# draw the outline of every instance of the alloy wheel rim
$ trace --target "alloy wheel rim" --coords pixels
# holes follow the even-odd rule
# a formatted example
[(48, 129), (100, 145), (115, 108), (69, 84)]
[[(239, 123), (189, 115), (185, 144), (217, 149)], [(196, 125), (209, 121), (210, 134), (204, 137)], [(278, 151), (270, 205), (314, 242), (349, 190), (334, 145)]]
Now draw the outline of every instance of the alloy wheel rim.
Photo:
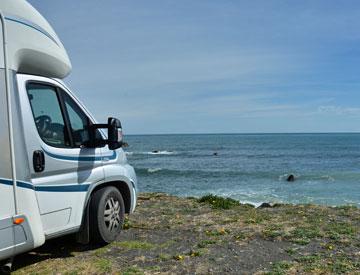
[(120, 225), (120, 204), (118, 200), (113, 197), (109, 197), (111, 198), (108, 198), (105, 205), (104, 218), (105, 224), (107, 229), (111, 232), (118, 229)]

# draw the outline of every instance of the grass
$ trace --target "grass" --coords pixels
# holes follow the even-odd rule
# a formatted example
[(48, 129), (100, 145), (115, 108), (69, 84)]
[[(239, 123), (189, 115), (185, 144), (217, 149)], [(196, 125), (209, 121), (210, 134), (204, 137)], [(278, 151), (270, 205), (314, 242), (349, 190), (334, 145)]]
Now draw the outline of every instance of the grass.
[[(264, 274), (280, 275), (285, 274), (360, 274), (360, 209), (352, 207), (330, 207), (311, 205), (282, 205), (278, 207), (262, 208), (249, 207), (231, 199), (209, 195), (199, 199), (187, 199), (166, 195), (148, 195), (139, 201), (139, 206), (126, 222), (128, 228), (122, 232), (119, 241), (101, 248), (85, 249), (70, 242), (50, 241), (41, 248), (26, 254), (17, 256), (16, 260), (19, 264), (14, 274), (150, 274), (158, 273), (171, 274), (207, 274), (205, 273), (225, 274), (231, 270), (235, 273)], [(254, 270), (246, 267), (257, 265)], [(239, 272), (239, 267), (244, 268)], [(270, 259), (267, 253), (271, 253)]]
[(198, 202), (201, 203), (205, 203), (210, 204), (212, 208), (217, 209), (230, 209), (236, 206), (240, 206), (240, 202), (236, 200), (229, 198), (225, 198), (210, 194), (209, 194), (198, 199)]
[(130, 229), (132, 226), (131, 221), (130, 223), (129, 217), (126, 217), (124, 221), (123, 229), (126, 230)]
[(297, 250), (298, 249), (293, 248), (289, 248), (285, 250), (289, 255), (293, 255), (296, 254)]
[(106, 273), (110, 273), (112, 270), (112, 262), (109, 260), (105, 258), (100, 258), (96, 260), (95, 265), (100, 272)]
[(307, 226), (300, 226), (289, 232), (289, 234), (285, 237), (292, 242), (297, 244), (304, 245), (309, 244), (311, 240), (323, 237), (323, 235), (319, 227)]
[(280, 225), (270, 224), (269, 226), (268, 224), (262, 232), (262, 236), (263, 235), (265, 239), (274, 239), (283, 235), (284, 234), (282, 230), (282, 226)]
[(200, 248), (202, 249), (194, 250), (190, 250), (189, 254), (187, 254), (191, 257), (199, 257), (203, 255), (208, 252), (208, 250), (204, 248)]
[(152, 249), (156, 247), (156, 245), (148, 242), (137, 241), (133, 240), (135, 241), (130, 241), (116, 242), (112, 245), (114, 246), (122, 248), (130, 249), (147, 250), (148, 250)]
[(172, 258), (171, 255), (165, 253), (161, 253), (158, 255), (158, 259), (161, 261), (167, 261), (171, 259)]
[(229, 229), (221, 228), (220, 229), (214, 230), (206, 230), (205, 233), (207, 236), (218, 236), (225, 235), (230, 233), (230, 230)]
[(209, 245), (214, 244), (217, 242), (214, 240), (203, 240), (197, 244), (197, 247), (200, 248), (204, 248), (208, 246)]
[(94, 251), (94, 255), (99, 256), (99, 257), (104, 255), (105, 254), (109, 251), (109, 246), (107, 246), (99, 248)]
[(266, 273), (266, 274), (271, 275), (283, 275), (288, 274), (288, 270), (293, 266), (293, 263), (285, 261), (281, 261), (281, 262), (276, 263), (272, 265), (272, 267), (271, 271)]
[(335, 233), (336, 234), (340, 235), (353, 236), (356, 232), (357, 231), (354, 226), (351, 225), (353, 224), (346, 222), (333, 222), (329, 224), (328, 225), (326, 228), (327, 231), (330, 235)]
[(260, 209), (252, 208), (254, 209), (249, 209), (249, 210), (245, 212), (244, 219), (245, 223), (248, 224), (259, 224), (263, 223), (263, 222), (271, 219), (271, 217), (266, 213), (259, 210)]
[(315, 254), (298, 257), (296, 260), (297, 263), (296, 266), (298, 270), (308, 273), (323, 274), (344, 274), (349, 272), (351, 274), (359, 274), (360, 268), (360, 261), (355, 261), (351, 258), (345, 255), (340, 252), (335, 258), (332, 254)]
[(135, 266), (134, 266), (132, 267), (131, 267), (125, 270), (122, 274), (125, 275), (140, 275), (145, 273), (142, 270)]

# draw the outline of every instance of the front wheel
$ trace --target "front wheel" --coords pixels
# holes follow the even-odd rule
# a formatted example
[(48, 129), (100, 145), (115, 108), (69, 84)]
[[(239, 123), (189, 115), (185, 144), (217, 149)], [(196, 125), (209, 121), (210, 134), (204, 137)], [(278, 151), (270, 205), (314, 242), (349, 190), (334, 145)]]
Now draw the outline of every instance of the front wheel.
[(123, 226), (124, 221), (125, 211), (124, 202), (121, 194), (117, 188), (110, 186), (97, 190), (93, 195), (91, 199), (90, 208), (90, 236), (92, 241), (96, 243), (110, 243), (114, 241), (119, 235)]

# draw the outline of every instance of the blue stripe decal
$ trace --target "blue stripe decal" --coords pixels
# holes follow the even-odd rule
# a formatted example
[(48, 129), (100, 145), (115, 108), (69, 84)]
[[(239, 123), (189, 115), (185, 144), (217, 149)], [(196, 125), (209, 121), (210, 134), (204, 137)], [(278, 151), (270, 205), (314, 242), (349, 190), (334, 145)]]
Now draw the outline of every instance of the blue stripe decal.
[(49, 156), (56, 159), (71, 161), (85, 161), (90, 162), (108, 160), (114, 160), (117, 158), (117, 154), (116, 151), (113, 151), (113, 154), (108, 156), (79, 156), (77, 157), (60, 155), (49, 152), (42, 148), (45, 153)]
[[(20, 181), (17, 181), (17, 187), (33, 190), (39, 192), (85, 192), (89, 190), (90, 184), (86, 184), (66, 185), (58, 185), (50, 186), (52, 185), (46, 186), (35, 186), (29, 183)], [(0, 179), (0, 184), (11, 186), (13, 186), (13, 182), (10, 180), (4, 179)]]
[(80, 184), (76, 185), (71, 185), (53, 186), (35, 186), (35, 191), (42, 192), (84, 192), (88, 191), (90, 185), (88, 184)]
[(0, 184), (12, 186), (13, 184), (14, 183), (10, 180), (2, 179), (0, 179)]
[(39, 26), (23, 18), (18, 17), (14, 16), (5, 16), (5, 18), (6, 20), (21, 24), (28, 27), (33, 29), (41, 33), (50, 39), (57, 45), (59, 46), (58, 42), (45, 30)]
[(17, 181), (17, 185), (18, 187), (28, 189), (35, 190), (34, 186), (32, 184), (25, 182)]

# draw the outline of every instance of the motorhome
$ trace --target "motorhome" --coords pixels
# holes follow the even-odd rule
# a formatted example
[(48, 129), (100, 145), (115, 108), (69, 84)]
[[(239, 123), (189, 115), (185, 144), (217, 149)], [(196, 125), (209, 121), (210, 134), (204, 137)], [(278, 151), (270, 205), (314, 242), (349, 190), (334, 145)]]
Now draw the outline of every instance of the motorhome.
[(106, 123), (98, 124), (91, 114), (62, 81), (71, 72), (71, 64), (64, 46), (52, 28), (43, 16), (25, 0), (1, 0), (0, 5), (0, 156), (0, 263), (17, 255), (40, 246), (48, 239), (77, 232), (78, 240), (83, 243), (92, 242), (109, 243), (116, 239), (122, 227), (125, 213), (132, 213), (136, 205), (137, 179), (133, 167), (128, 164), (122, 146), (122, 132), (120, 120), (110, 117)]

